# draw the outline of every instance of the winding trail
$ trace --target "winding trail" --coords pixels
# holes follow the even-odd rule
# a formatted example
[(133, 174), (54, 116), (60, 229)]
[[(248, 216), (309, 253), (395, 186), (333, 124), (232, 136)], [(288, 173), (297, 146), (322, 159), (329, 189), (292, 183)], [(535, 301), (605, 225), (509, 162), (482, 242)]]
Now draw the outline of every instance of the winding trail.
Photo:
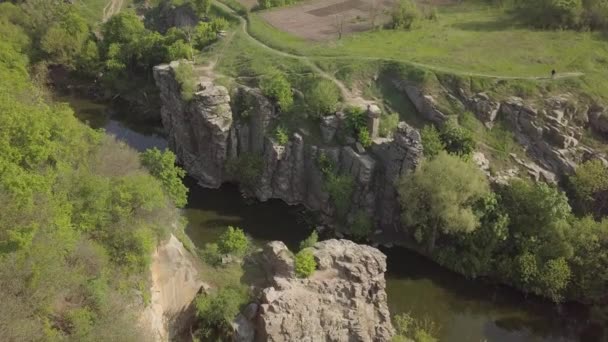
[(484, 73), (470, 72), (462, 71), (444, 67), (406, 60), (390, 58), (359, 56), (309, 56), (296, 54), (277, 49), (261, 41), (250, 34), (247, 20), (233, 10), (233, 9), (221, 2), (216, 0), (214, 3), (240, 21), (242, 32), (249, 41), (258, 46), (276, 55), (299, 60), (308, 66), (322, 77), (331, 81), (337, 85), (341, 92), (344, 100), (351, 105), (365, 105), (371, 102), (353, 93), (342, 82), (316, 65), (312, 60), (337, 60), (342, 59), (376, 61), (393, 61), (408, 64), (417, 67), (434, 71), (469, 77), (479, 77), (506, 80), (530, 80), (534, 81), (554, 79), (559, 79), (581, 77), (585, 74), (581, 72), (569, 72), (556, 74), (555, 77), (539, 76), (532, 76), (526, 77), (516, 76), (496, 75)]

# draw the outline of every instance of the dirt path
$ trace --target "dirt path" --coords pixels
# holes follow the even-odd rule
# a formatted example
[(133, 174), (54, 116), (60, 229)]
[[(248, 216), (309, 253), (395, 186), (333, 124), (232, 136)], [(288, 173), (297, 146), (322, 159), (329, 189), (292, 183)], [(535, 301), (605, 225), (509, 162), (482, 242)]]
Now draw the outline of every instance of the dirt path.
[(496, 79), (513, 80), (542, 80), (571, 78), (584, 76), (583, 72), (576, 72), (558, 73), (555, 77), (545, 76), (535, 76), (525, 77), (498, 75), (491, 74), (461, 71), (439, 66), (399, 59), (361, 56), (349, 56), (345, 57), (337, 56), (316, 56), (312, 57), (303, 55), (299, 55), (283, 51), (272, 47), (252, 36), (249, 32), (246, 19), (239, 15), (228, 6), (218, 1), (214, 3), (240, 20), (241, 26), (241, 30), (250, 41), (256, 45), (279, 56), (296, 59), (300, 60), (308, 66), (322, 77), (331, 81), (338, 86), (346, 103), (352, 105), (364, 105), (370, 102), (353, 93), (339, 80), (318, 67), (312, 60), (337, 60), (341, 59), (379, 61), (395, 61), (434, 71), (453, 74), (470, 77), (480, 77)]
[(109, 0), (109, 1), (103, 9), (102, 22), (105, 22), (114, 15), (118, 13), (119, 13), (122, 8), (124, 1), (125, 0)]

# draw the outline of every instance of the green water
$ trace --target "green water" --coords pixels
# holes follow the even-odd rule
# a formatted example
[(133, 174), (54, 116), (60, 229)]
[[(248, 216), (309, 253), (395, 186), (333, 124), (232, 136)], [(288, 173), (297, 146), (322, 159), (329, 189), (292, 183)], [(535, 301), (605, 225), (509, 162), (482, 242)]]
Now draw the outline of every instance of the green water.
[[(595, 331), (586, 324), (586, 309), (576, 305), (556, 306), (546, 301), (526, 297), (505, 287), (485, 285), (478, 281), (469, 281), (444, 269), (424, 258), (402, 248), (383, 249), (388, 257), (387, 288), (388, 300), (391, 313), (409, 312), (419, 320), (429, 319), (437, 324), (441, 341), (467, 342), (492, 341), (599, 341)], [(301, 208), (289, 206), (278, 200), (263, 203), (243, 199), (235, 186), (227, 185), (215, 190), (201, 188), (190, 178), (185, 181), (190, 189), (188, 206), (184, 211), (189, 221), (186, 232), (198, 247), (214, 241), (226, 226), (233, 225), (241, 227), (257, 242), (281, 240), (293, 249), (310, 233), (313, 226)], [(103, 128), (139, 151), (151, 147), (165, 148), (167, 144), (154, 128), (133, 127), (111, 118), (107, 107), (80, 100), (68, 99), (80, 118), (96, 128)]]

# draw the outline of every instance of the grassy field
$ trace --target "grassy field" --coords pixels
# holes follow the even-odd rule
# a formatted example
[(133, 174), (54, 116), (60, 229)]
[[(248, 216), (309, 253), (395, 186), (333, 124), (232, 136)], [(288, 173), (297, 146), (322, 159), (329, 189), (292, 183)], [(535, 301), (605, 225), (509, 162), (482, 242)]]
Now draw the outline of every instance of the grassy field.
[(608, 71), (608, 38), (599, 33), (567, 31), (539, 31), (526, 28), (508, 13), (502, 10), (475, 4), (466, 4), (440, 8), (438, 21), (421, 21), (413, 31), (380, 30), (352, 35), (337, 41), (319, 43), (307, 41), (280, 31), (265, 22), (256, 14), (250, 15), (249, 29), (252, 35), (271, 46), (296, 54), (320, 58), (343, 58), (369, 60), (380, 59), (415, 63), (439, 72), (469, 74), (473, 73), (481, 76), (512, 77), (548, 77), (553, 68), (559, 73), (580, 72), (586, 74), (574, 83), (595, 97), (608, 98)]

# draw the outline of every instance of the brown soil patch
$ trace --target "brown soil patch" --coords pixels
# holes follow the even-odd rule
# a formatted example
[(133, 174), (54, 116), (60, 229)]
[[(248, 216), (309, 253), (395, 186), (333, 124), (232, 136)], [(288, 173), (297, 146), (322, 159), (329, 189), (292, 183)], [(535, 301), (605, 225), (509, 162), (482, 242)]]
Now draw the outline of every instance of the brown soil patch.
[(392, 7), (394, 0), (323, 0), (304, 3), (300, 5), (277, 9), (265, 12), (260, 15), (270, 24), (279, 29), (309, 40), (318, 41), (337, 39), (341, 30), (343, 36), (355, 32), (365, 31), (372, 28), (372, 18), (375, 12), (375, 21), (376, 25), (386, 22), (388, 18), (386, 11)]
[[(390, 13), (396, 0), (319, 0), (302, 3), (298, 5), (270, 10), (262, 13), (261, 17), (274, 27), (302, 38), (314, 41), (324, 41), (338, 38), (341, 30), (343, 36), (353, 33), (370, 30), (374, 26), (382, 25), (390, 21)], [(461, 0), (417, 0), (422, 5), (443, 6), (457, 3)], [(242, 2), (255, 0), (239, 0)]]

